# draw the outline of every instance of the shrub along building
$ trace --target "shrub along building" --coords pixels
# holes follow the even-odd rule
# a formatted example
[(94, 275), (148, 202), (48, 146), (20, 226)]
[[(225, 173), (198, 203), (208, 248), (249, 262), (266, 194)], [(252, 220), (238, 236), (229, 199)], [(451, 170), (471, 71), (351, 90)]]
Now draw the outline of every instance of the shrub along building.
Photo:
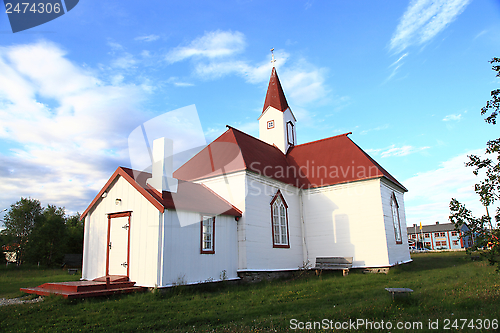
[(295, 271), (309, 263), (314, 264), (317, 257), (353, 257), (353, 268), (368, 268), (387, 267), (411, 261), (407, 242), (404, 200), (405, 187), (376, 162), (349, 138), (349, 133), (303, 144), (297, 144), (296, 120), (287, 102), (276, 71), (273, 67), (264, 106), (259, 121), (259, 138), (253, 137), (231, 126), (219, 137), (174, 172), (169, 157), (172, 153), (171, 141), (163, 139), (155, 140), (153, 147), (154, 162), (152, 174), (119, 167), (84, 213), (85, 229), (83, 279), (92, 279), (106, 275), (125, 275), (142, 287), (165, 287), (180, 283), (195, 283)]
[[(432, 250), (443, 250), (460, 249), (469, 247), (473, 244), (469, 237), (462, 238), (463, 231), (456, 231), (454, 223), (449, 223), (441, 224), (437, 221), (434, 225), (423, 225), (421, 231), (419, 226), (415, 224), (411, 227), (407, 227), (408, 243), (409, 241), (410, 246), (414, 246), (418, 248), (426, 248)], [(467, 228), (465, 225), (463, 228)]]

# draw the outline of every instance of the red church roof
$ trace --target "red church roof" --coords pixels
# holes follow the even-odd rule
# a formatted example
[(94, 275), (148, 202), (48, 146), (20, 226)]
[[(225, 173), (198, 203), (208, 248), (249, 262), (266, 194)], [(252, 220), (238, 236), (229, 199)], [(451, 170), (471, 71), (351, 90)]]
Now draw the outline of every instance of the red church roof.
[(292, 147), (287, 156), (289, 163), (307, 172), (308, 187), (319, 187), (368, 179), (384, 177), (400, 187), (407, 192), (405, 187), (401, 184), (347, 136), (352, 133), (348, 133)]
[(123, 167), (119, 167), (94, 199), (87, 209), (83, 213), (80, 219), (83, 219), (99, 200), (116, 178), (120, 176), (126, 180), (162, 213), (166, 209), (175, 209), (191, 211), (208, 214), (227, 215), (240, 217), (243, 213), (210, 189), (202, 184), (197, 184), (184, 181), (179, 181), (177, 192), (173, 193), (165, 191), (161, 194), (157, 190), (146, 184), (147, 179), (152, 178), (151, 173), (137, 171)]
[(345, 134), (292, 147), (286, 155), (277, 148), (234, 128), (230, 127), (227, 131), (173, 173), (175, 178), (187, 180), (201, 179), (243, 170), (247, 170), (301, 188), (314, 188), (356, 181), (383, 177), (389, 180), (406, 191), (405, 187), (401, 184), (357, 145)]
[(264, 105), (263, 112), (270, 106), (271, 106), (282, 112), (284, 111), (289, 107), (286, 99), (281, 85), (275, 68), (273, 67), (269, 83)]

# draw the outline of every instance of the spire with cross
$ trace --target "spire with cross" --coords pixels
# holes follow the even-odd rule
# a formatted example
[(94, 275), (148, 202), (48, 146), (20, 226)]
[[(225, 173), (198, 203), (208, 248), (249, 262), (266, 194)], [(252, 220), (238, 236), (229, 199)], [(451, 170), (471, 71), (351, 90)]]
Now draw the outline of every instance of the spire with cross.
[(271, 51), (272, 55), (272, 59), (271, 62), (273, 66), (274, 67), (275, 67), (275, 63), (276, 61), (274, 57), (274, 48), (272, 48)]

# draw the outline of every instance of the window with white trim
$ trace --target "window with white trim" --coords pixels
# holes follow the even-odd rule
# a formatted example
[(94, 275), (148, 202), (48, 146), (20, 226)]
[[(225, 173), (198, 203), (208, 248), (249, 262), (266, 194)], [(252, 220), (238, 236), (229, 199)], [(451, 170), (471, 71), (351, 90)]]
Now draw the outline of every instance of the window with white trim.
[(214, 241), (215, 231), (215, 217), (209, 216), (202, 216), (201, 227), (201, 254), (215, 254), (215, 245)]
[(397, 202), (397, 200), (394, 193), (392, 194), (391, 203), (391, 207), (392, 217), (395, 235), (396, 244), (402, 244), (401, 230), (400, 223), (399, 210), (399, 206)]
[(272, 235), (273, 239), (273, 247), (280, 248), (289, 248), (289, 237), (288, 228), (287, 205), (279, 189), (271, 202)]

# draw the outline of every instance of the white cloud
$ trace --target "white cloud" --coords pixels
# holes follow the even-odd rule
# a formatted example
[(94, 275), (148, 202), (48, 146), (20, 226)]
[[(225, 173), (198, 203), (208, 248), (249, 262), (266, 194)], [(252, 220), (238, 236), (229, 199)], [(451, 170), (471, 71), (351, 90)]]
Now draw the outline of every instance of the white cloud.
[(413, 0), (408, 7), (406, 11), (403, 15), (391, 40), (390, 45), (390, 49), (398, 53), (403, 51), (408, 47), (413, 44), (421, 45), (429, 41), (442, 31), (462, 13), (471, 0)]
[(174, 82), (174, 85), (180, 87), (187, 87), (194, 86), (194, 84), (185, 82)]
[(283, 72), (281, 81), (285, 92), (296, 104), (300, 105), (319, 100), (326, 97), (328, 95), (328, 91), (325, 86), (326, 69), (322, 68), (317, 68), (307, 63), (303, 59), (298, 64), (291, 68), (286, 68)]
[(137, 109), (145, 94), (140, 86), (123, 84), (123, 76), (115, 75), (114, 82), (120, 86), (104, 84), (95, 72), (76, 65), (69, 60), (61, 48), (47, 41), (38, 43), (0, 48), (0, 138), (3, 148), (15, 143), (16, 148), (7, 149), (0, 153), (0, 207), (7, 207), (22, 196), (40, 199), (44, 205), (49, 203), (65, 207), (71, 211), (83, 210), (117, 166), (128, 164), (127, 135), (141, 121)]
[(381, 156), (382, 158), (392, 156), (404, 156), (417, 152), (430, 148), (431, 147), (416, 147), (405, 145), (407, 146), (399, 147), (393, 147), (381, 152)]
[(132, 55), (128, 53), (123, 53), (125, 54), (113, 60), (111, 64), (113, 68), (114, 67), (124, 69), (128, 69), (133, 67), (133, 66), (137, 64), (137, 62)]
[(205, 57), (210, 59), (228, 56), (242, 51), (245, 46), (245, 37), (241, 32), (223, 31), (218, 30), (211, 32), (206, 32), (203, 36), (196, 39), (186, 46), (180, 46), (169, 52), (166, 56), (166, 60), (170, 63), (178, 62), (191, 57)]
[(407, 57), (410, 54), (407, 52), (398, 58), (398, 60), (397, 60), (389, 66), (389, 68), (393, 67), (392, 68), (391, 74), (386, 78), (382, 84), (384, 84), (391, 80), (398, 72), (398, 71), (403, 65), (404, 64), (403, 59)]
[[(288, 99), (298, 106), (323, 99), (327, 96), (329, 92), (325, 85), (327, 69), (323, 68), (318, 68), (303, 59), (299, 59), (292, 64), (289, 61), (290, 56), (286, 51), (275, 50), (276, 66), (281, 83)], [(229, 60), (204, 62), (202, 61), (198, 62), (195, 68), (195, 74), (203, 79), (217, 79), (231, 74), (238, 75), (244, 78), (247, 82), (255, 84), (268, 82), (272, 66), (269, 55), (264, 60), (259, 63), (254, 65), (242, 60)]]
[(193, 83), (185, 82), (181, 81), (178, 77), (171, 77), (165, 82), (173, 84), (174, 86), (181, 87), (187, 87), (194, 86), (194, 84)]
[[(179, 46), (168, 52), (166, 59), (171, 63), (183, 60), (192, 57), (194, 68), (193, 73), (195, 77), (205, 80), (213, 80), (230, 75), (236, 75), (244, 78), (248, 83), (265, 85), (268, 81), (272, 67), (270, 54), (266, 53), (261, 62), (252, 63), (242, 57), (236, 59), (235, 55), (243, 50), (245, 46), (245, 37), (241, 32), (222, 31), (218, 30), (213, 32), (207, 32), (202, 36), (192, 41), (186, 46)], [(325, 101), (330, 92), (325, 83), (327, 72), (327, 68), (319, 68), (302, 58), (294, 59), (293, 64), (290, 60), (291, 56), (285, 50), (274, 50), (275, 64), (284, 90), (288, 100), (294, 111), (301, 110), (309, 104), (313, 102)], [(348, 103), (348, 97), (343, 97), (336, 108), (340, 108)], [(314, 116), (307, 112), (303, 112), (309, 118)]]
[[(272, 66), (270, 60), (270, 56), (256, 65), (250, 65), (247, 61), (237, 60), (223, 60), (197, 63), (195, 70), (195, 74), (203, 79), (216, 79), (227, 75), (234, 74), (241, 76), (249, 83), (259, 83), (266, 82), (269, 78), (270, 73)], [(284, 67), (289, 55), (285, 52), (275, 52), (275, 59), (279, 64), (278, 69)]]
[(481, 149), (467, 152), (444, 162), (437, 169), (418, 174), (402, 182), (409, 191), (405, 196), (405, 200), (407, 223), (409, 225), (422, 221), (423, 224), (432, 224), (438, 221), (441, 223), (447, 223), (449, 214), (449, 203), (452, 197), (467, 205), (477, 216), (485, 214), (485, 208), (480, 204), (478, 196), (474, 191), (474, 184), (480, 180), (481, 176), (476, 177), (472, 172), (474, 168), (466, 167), (464, 163), (468, 161), (467, 155), (475, 154), (481, 156), (485, 150)]
[(156, 40), (160, 38), (159, 37), (158, 35), (151, 34), (153, 35), (141, 36), (134, 38), (135, 40), (147, 42), (151, 42)]
[(460, 121), (462, 116), (461, 114), (455, 115), (457, 114), (452, 114), (445, 116), (442, 120), (446, 122), (449, 121)]
[(112, 41), (108, 41), (107, 45), (111, 47), (111, 49), (116, 50), (122, 50), (124, 49), (122, 45), (118, 43)]
[(404, 54), (397, 59), (399, 60), (397, 60), (392, 64), (388, 67), (392, 67), (397, 65), (398, 68), (400, 65), (399, 63), (410, 54), (408, 52)]
[(389, 124), (384, 124), (386, 125), (383, 125), (373, 128), (361, 131), (360, 134), (361, 135), (365, 135), (369, 133), (369, 132), (376, 131), (384, 130), (389, 128)]
[[(244, 78), (248, 83), (262, 83), (267, 82), (271, 68), (270, 55), (266, 55), (265, 59), (257, 64), (251, 64), (245, 60), (236, 60), (231, 57), (245, 48), (245, 37), (241, 32), (222, 31), (218, 30), (213, 32), (208, 32), (193, 41), (187, 46), (180, 46), (175, 48), (167, 54), (166, 59), (171, 63), (193, 57), (195, 61), (194, 74), (202, 79), (209, 80), (217, 79), (229, 75), (238, 75)], [(319, 100), (327, 96), (328, 92), (325, 85), (326, 68), (317, 68), (303, 59), (299, 59), (291, 65), (288, 64), (289, 54), (282, 50), (275, 50), (276, 63), (285, 93), (292, 100), (298, 105)]]
[(195, 68), (195, 74), (203, 79), (216, 79), (232, 74), (239, 74), (243, 76), (250, 74), (252, 72), (252, 68), (246, 63), (242, 61), (226, 61), (220, 62), (198, 63)]
[(370, 154), (376, 155), (380, 155), (383, 158), (393, 156), (404, 156), (425, 150), (431, 148), (427, 146), (421, 147), (415, 147), (410, 145), (406, 145), (401, 147), (396, 147), (395, 145), (391, 145), (391, 146), (385, 148), (377, 149), (367, 149), (366, 152)]

